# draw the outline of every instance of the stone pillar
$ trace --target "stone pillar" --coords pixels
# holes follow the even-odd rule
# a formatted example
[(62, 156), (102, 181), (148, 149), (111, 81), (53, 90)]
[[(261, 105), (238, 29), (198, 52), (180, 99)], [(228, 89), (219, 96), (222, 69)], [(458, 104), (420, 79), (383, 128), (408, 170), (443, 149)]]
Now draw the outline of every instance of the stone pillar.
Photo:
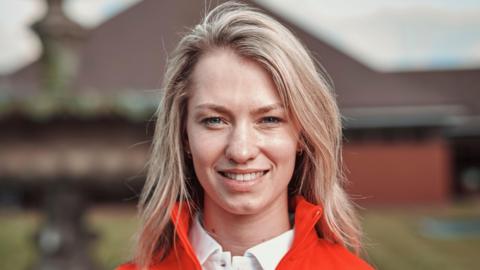
[(87, 229), (84, 218), (87, 207), (85, 199), (81, 191), (71, 183), (59, 180), (55, 183), (49, 184), (44, 194), (44, 220), (36, 236), (36, 244), (39, 255), (39, 259), (37, 263), (34, 267), (35, 270), (61, 270), (65, 269), (74, 270), (90, 270), (95, 269), (95, 265), (89, 253), (91, 241), (95, 236), (92, 232)]
[[(44, 220), (35, 238), (40, 259), (32, 267), (37, 270), (90, 270), (95, 269), (93, 261), (90, 256), (89, 249), (93, 234), (88, 231), (84, 219), (86, 208), (85, 196), (79, 188), (82, 184), (80, 180), (68, 175), (64, 175), (51, 179), (35, 179), (43, 182)], [(66, 17), (62, 9), (62, 0), (47, 0), (48, 10), (44, 18), (32, 26), (43, 44), (43, 53), (40, 60), (42, 71), (42, 93), (40, 98), (45, 99), (57, 108), (68, 106), (68, 101), (74, 98), (71, 91), (77, 74), (80, 58), (80, 48), (86, 34), (84, 29)]]

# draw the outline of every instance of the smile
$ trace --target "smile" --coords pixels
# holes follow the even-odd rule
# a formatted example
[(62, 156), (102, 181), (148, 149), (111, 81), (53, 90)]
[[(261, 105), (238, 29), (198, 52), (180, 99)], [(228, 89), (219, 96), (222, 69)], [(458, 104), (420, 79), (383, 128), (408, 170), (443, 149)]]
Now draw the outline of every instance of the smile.
[(251, 181), (255, 180), (260, 177), (261, 177), (267, 173), (269, 171), (267, 170), (263, 170), (265, 171), (260, 171), (245, 173), (239, 173), (225, 172), (219, 171), (220, 174), (225, 177), (232, 180), (239, 181)]

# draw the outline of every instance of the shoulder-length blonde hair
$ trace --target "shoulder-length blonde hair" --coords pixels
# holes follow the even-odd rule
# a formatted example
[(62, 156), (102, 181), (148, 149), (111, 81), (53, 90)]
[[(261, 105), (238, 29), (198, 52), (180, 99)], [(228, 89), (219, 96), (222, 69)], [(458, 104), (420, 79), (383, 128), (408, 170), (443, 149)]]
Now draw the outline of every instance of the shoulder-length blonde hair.
[(170, 250), (175, 237), (170, 214), (175, 203), (179, 201), (189, 202), (191, 206), (198, 207), (201, 203), (202, 192), (195, 177), (191, 163), (186, 155), (184, 145), (186, 108), (189, 94), (189, 85), (193, 68), (201, 56), (215, 49), (228, 48), (243, 57), (254, 60), (264, 68), (271, 76), (289, 116), (301, 132), (301, 145), (304, 153), (297, 158), (294, 175), (289, 185), (289, 196), (301, 195), (310, 203), (323, 205), (324, 216), (317, 226), (319, 236), (352, 248), (358, 252), (360, 245), (360, 231), (354, 209), (343, 188), (344, 180), (342, 172), (341, 151), (342, 132), (339, 112), (328, 77), (314, 61), (305, 48), (289, 30), (274, 19), (247, 5), (235, 2), (227, 2), (215, 8), (181, 40), (168, 62), (167, 69), (163, 83), (163, 96), (159, 108), (147, 178), (139, 205), (142, 220), (136, 253), (136, 263), (141, 269), (151, 263), (154, 257), (163, 258)]

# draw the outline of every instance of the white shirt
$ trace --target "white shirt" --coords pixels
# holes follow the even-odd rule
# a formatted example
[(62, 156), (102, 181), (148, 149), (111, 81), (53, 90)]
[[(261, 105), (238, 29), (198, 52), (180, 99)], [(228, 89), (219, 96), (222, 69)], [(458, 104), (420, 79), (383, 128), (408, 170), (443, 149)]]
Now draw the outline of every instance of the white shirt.
[(252, 247), (244, 252), (244, 256), (231, 256), (230, 251), (224, 251), (218, 242), (208, 234), (202, 226), (197, 215), (191, 227), (189, 234), (189, 239), (200, 263), (205, 270), (246, 270), (250, 269), (255, 270), (274, 270), (282, 258), (288, 251), (292, 243), (294, 234), (293, 229), (269, 240)]

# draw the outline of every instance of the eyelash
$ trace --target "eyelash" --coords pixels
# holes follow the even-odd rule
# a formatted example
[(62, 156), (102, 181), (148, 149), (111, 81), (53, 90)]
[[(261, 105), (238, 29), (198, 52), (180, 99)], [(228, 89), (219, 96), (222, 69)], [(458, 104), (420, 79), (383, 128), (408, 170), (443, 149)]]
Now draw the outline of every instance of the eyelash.
[(267, 117), (263, 117), (261, 120), (262, 123), (271, 124), (277, 124), (282, 122), (282, 119), (278, 117), (272, 116), (265, 116)]
[[(213, 117), (208, 117), (201, 120), (201, 123), (205, 125), (206, 126), (218, 126), (218, 125), (226, 123), (221, 117), (215, 116)], [(282, 121), (284, 120), (279, 117), (273, 116), (265, 116), (267, 117), (262, 117), (260, 120), (260, 124), (273, 125), (278, 124), (284, 122)]]
[[(219, 125), (219, 124), (226, 122), (220, 117), (208, 117), (203, 119), (202, 118), (201, 123), (207, 126)], [(215, 121), (213, 120), (218, 120), (218, 122), (214, 123), (211, 121)]]

